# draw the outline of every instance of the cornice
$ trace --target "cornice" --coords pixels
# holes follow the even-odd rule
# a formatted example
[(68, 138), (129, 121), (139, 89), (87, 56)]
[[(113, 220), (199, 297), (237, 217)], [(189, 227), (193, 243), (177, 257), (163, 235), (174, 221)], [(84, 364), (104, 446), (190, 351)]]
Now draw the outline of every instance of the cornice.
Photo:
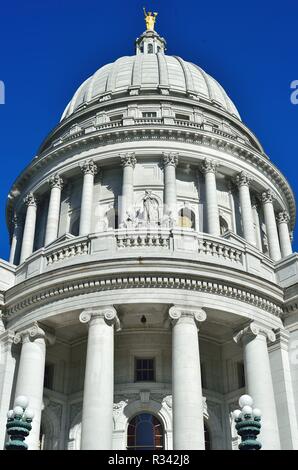
[(281, 317), (283, 311), (281, 305), (253, 292), (248, 289), (240, 288), (226, 282), (214, 281), (207, 278), (201, 278), (189, 276), (182, 276), (178, 274), (171, 276), (167, 273), (159, 273), (158, 275), (144, 274), (135, 274), (132, 273), (128, 276), (111, 275), (109, 276), (91, 276), (86, 279), (77, 279), (52, 287), (43, 287), (33, 293), (26, 294), (18, 302), (11, 301), (4, 311), (6, 318), (13, 317), (20, 313), (24, 314), (26, 310), (30, 309), (30, 311), (43, 305), (66, 298), (74, 297), (79, 295), (102, 291), (113, 291), (122, 289), (153, 288), (159, 288), (176, 289), (208, 293), (230, 298), (244, 302), (255, 306), (278, 317)]
[(139, 126), (135, 125), (116, 128), (97, 130), (76, 138), (51, 149), (33, 160), (15, 182), (10, 192), (7, 207), (7, 224), (9, 225), (13, 212), (14, 199), (18, 197), (22, 192), (27, 183), (32, 177), (37, 172), (54, 159), (63, 157), (67, 158), (67, 154), (83, 147), (95, 148), (102, 147), (109, 144), (122, 144), (125, 142), (130, 142), (146, 140), (154, 140), (191, 143), (192, 144), (216, 149), (232, 155), (247, 163), (248, 162), (255, 168), (262, 171), (274, 184), (277, 191), (282, 191), (287, 201), (289, 211), (291, 219), (291, 224), (290, 229), (294, 228), (296, 212), (294, 195), (286, 179), (270, 160), (248, 146), (209, 131), (203, 131), (198, 128), (186, 127), (177, 128), (175, 125)]

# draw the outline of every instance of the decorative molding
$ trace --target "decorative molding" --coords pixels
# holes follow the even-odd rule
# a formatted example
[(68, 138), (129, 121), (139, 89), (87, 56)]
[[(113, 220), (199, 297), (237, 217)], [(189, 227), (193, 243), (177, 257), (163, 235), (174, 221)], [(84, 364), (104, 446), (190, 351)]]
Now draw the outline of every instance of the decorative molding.
[(235, 178), (235, 183), (238, 187), (245, 186), (249, 186), (252, 180), (252, 179), (246, 172), (242, 171), (240, 173), (239, 172)]
[(51, 189), (56, 188), (60, 189), (61, 191), (63, 188), (63, 184), (64, 184), (62, 176), (61, 178), (57, 172), (56, 174), (52, 175), (48, 181)]
[(269, 203), (273, 203), (273, 195), (272, 191), (268, 189), (269, 190), (264, 191), (261, 196), (263, 204)]
[(120, 155), (120, 158), (122, 167), (130, 166), (133, 168), (134, 168), (137, 162), (137, 160), (135, 156), (135, 153), (127, 153), (122, 155)]
[(178, 153), (171, 152), (169, 153), (163, 152), (162, 156), (162, 160), (164, 167), (168, 166), (172, 166), (176, 167), (178, 164), (179, 156), (178, 158)]
[(214, 160), (206, 158), (205, 158), (202, 164), (201, 165), (201, 170), (204, 174), (209, 173), (216, 173), (217, 167), (218, 167), (218, 163)]
[(290, 220), (290, 217), (287, 211), (282, 211), (278, 213), (276, 219), (278, 224), (284, 223), (288, 224)]
[(91, 309), (84, 310), (80, 315), (78, 320), (82, 323), (88, 323), (92, 320), (94, 319), (101, 318), (110, 326), (116, 325), (116, 331), (120, 331), (121, 330), (119, 318), (118, 318), (116, 309), (112, 306), (105, 306), (107, 307), (102, 307)]
[(233, 336), (233, 338), (236, 343), (240, 343), (242, 341), (247, 338), (252, 338), (261, 335), (265, 336), (268, 341), (273, 342), (276, 340), (276, 336), (272, 329), (268, 328), (253, 321)]
[(27, 207), (32, 206), (37, 207), (37, 203), (38, 203), (37, 199), (31, 191), (24, 199), (24, 202)]
[(53, 345), (55, 341), (55, 337), (52, 334), (45, 331), (41, 328), (39, 326), (37, 322), (35, 322), (30, 326), (16, 333), (15, 332), (14, 340), (14, 344), (17, 344), (27, 342), (31, 340), (35, 340), (39, 338), (42, 338), (49, 342), (49, 344)]
[(65, 282), (60, 286), (52, 287), (36, 293), (8, 307), (5, 311), (6, 317), (22, 312), (27, 308), (41, 307), (39, 306), (49, 303), (50, 300), (55, 301), (65, 298), (70, 298), (86, 293), (119, 289), (138, 288), (161, 288), (189, 290), (213, 294), (238, 300), (255, 306), (267, 312), (279, 317), (282, 315), (283, 311), (280, 305), (252, 291), (219, 282), (188, 277), (168, 276), (166, 273), (159, 276), (145, 275), (127, 276), (97, 279), (81, 280), (69, 282)]
[(98, 170), (97, 166), (93, 161), (91, 158), (90, 160), (86, 160), (83, 164), (80, 165), (82, 171), (84, 175), (89, 174), (93, 175), (94, 176), (97, 174)]
[(206, 313), (203, 309), (199, 308), (193, 308), (181, 305), (174, 305), (169, 309), (169, 313), (170, 319), (171, 319), (173, 324), (177, 323), (180, 319), (184, 318), (188, 318), (193, 319), (196, 323), (197, 325), (201, 322), (205, 321), (207, 317)]

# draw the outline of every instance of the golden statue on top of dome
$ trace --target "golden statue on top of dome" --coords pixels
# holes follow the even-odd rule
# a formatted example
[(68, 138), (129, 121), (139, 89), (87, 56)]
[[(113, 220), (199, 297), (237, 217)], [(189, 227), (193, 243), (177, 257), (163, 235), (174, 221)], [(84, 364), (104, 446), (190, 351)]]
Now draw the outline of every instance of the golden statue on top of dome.
[(154, 31), (154, 27), (156, 19), (156, 18), (158, 14), (157, 12), (151, 13), (153, 12), (148, 12), (146, 13), (145, 7), (143, 8), (145, 19), (147, 31), (150, 30)]

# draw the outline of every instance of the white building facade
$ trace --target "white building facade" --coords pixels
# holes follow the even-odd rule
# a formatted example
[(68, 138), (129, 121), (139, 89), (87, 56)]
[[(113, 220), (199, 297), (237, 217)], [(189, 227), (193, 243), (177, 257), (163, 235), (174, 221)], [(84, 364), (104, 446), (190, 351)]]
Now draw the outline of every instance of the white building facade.
[(37, 155), (17, 179), (9, 195), (7, 207), (7, 221), (11, 236), (10, 261), (0, 260), (0, 400), (0, 446), (4, 448), (6, 415), (17, 395), (27, 395), (35, 412), (32, 432), (27, 440), (30, 449), (237, 449), (238, 440), (231, 416), (241, 394), (249, 393), (262, 413), (261, 441), (264, 449), (298, 449), (298, 320), (298, 255), (292, 252), (291, 235), (295, 222), (295, 200), (289, 184), (265, 153), (257, 139), (243, 123), (233, 103), (219, 84), (199, 67), (178, 57), (165, 55), (165, 40), (149, 28), (136, 40), (136, 55), (121, 58), (101, 68), (81, 85), (67, 107), (59, 124), (42, 144)]

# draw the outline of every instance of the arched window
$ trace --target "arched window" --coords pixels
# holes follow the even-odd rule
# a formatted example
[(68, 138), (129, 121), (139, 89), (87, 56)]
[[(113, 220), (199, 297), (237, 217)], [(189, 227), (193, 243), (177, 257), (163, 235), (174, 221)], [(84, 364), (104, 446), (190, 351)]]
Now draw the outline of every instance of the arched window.
[(205, 446), (205, 450), (211, 450), (211, 442), (210, 431), (204, 420), (204, 430)]
[(195, 229), (195, 216), (194, 212), (189, 209), (190, 208), (185, 207), (180, 210), (178, 214), (178, 225), (181, 227)]
[(148, 54), (152, 54), (153, 52), (153, 44), (150, 44), (149, 42), (147, 49)]
[(221, 216), (219, 216), (220, 228), (220, 234), (223, 235), (229, 230), (228, 224), (226, 220)]
[(127, 450), (149, 450), (164, 449), (164, 434), (162, 425), (160, 421), (153, 415), (149, 413), (141, 413), (136, 416), (130, 420), (128, 427), (127, 436)]

